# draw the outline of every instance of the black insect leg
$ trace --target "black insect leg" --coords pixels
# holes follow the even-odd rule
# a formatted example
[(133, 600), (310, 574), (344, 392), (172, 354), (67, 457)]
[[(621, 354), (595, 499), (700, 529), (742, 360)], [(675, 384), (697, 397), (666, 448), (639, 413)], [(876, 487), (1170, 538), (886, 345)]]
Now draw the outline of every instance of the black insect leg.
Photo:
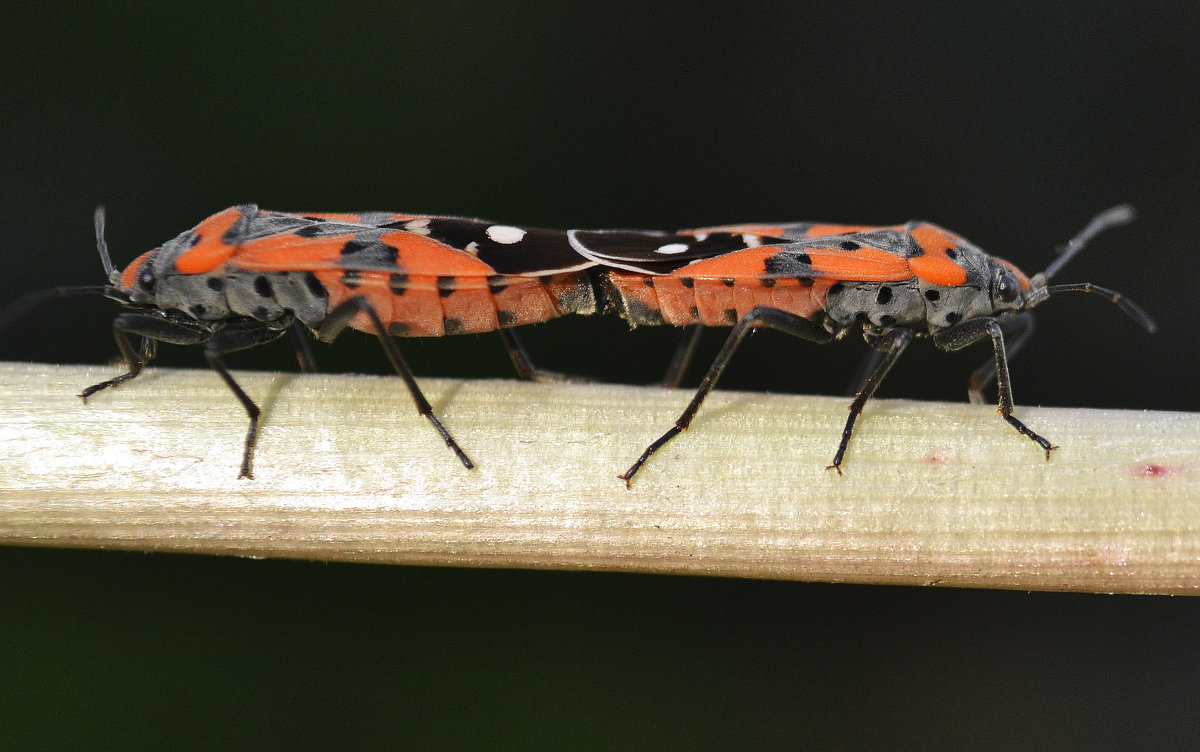
[[(249, 348), (272, 341), (282, 335), (281, 331), (259, 326), (253, 329), (231, 330), (214, 335), (212, 328), (199, 322), (177, 321), (150, 314), (126, 313), (118, 316), (113, 323), (114, 337), (129, 370), (125, 374), (85, 389), (80, 395), (84, 400), (99, 391), (122, 384), (138, 376), (152, 356), (158, 342), (182, 345), (193, 345), (205, 343), (205, 354), (209, 364), (222, 378), (244, 407), (250, 419), (239, 477), (252, 477), (250, 469), (260, 410), (230, 375), (221, 358), (223, 354)], [(130, 335), (143, 337), (141, 348), (134, 348)]]
[(427, 419), (467, 469), (474, 468), (473, 463), (434, 414), (431, 406), (417, 384), (413, 374), (374, 308), (365, 297), (353, 297), (340, 304), (328, 313), (318, 332), (319, 339), (326, 342), (332, 342), (349, 324), (356, 314), (363, 313), (370, 319), (374, 331), (395, 371), (403, 379), (416, 405), (418, 413)]
[(986, 337), (992, 339), (995, 365), (995, 374), (998, 390), (998, 413), (1019, 432), (1037, 443), (1045, 452), (1046, 458), (1049, 459), (1051, 450), (1058, 448), (1029, 428), (1012, 414), (1014, 405), (1006, 354), (1004, 335), (1001, 324), (992, 318), (980, 318), (970, 320), (942, 332), (934, 336), (935, 344), (942, 349), (950, 351), (958, 350)]
[[(1036, 328), (1033, 313), (1027, 311), (1000, 324), (1005, 338), (1007, 359), (1011, 361), (1031, 338)], [(996, 377), (996, 362), (994, 358), (990, 358), (971, 374), (968, 384), (968, 397), (971, 404), (985, 404), (983, 391)]]
[(537, 382), (552, 382), (585, 383), (591, 380), (584, 377), (573, 376), (558, 372), (542, 369), (534, 365), (525, 347), (514, 331), (508, 327), (503, 327), (498, 330), (510, 358), (519, 378)]
[(696, 324), (686, 327), (683, 336), (659, 385), (669, 388), (677, 388), (684, 377), (694, 355), (704, 330), (704, 326)]
[(630, 487), (632, 478), (653, 454), (678, 434), (687, 429), (705, 398), (715, 386), (734, 353), (749, 333), (757, 328), (766, 327), (778, 330), (799, 338), (819, 343), (832, 341), (832, 336), (822, 328), (804, 318), (774, 308), (756, 307), (749, 312), (734, 326), (725, 343), (708, 370), (691, 401), (672, 427), (658, 439), (650, 444), (634, 464), (624, 473), (619, 476)]
[(869, 350), (860, 363), (846, 393), (849, 396), (855, 396), (864, 389), (869, 379), (879, 366), (885, 356), (883, 352), (875, 346), (871, 346)]
[(852, 435), (854, 426), (866, 403), (874, 394), (894, 364), (913, 339), (913, 333), (907, 329), (898, 328), (891, 330), (881, 337), (876, 347), (879, 357), (870, 376), (866, 379), (849, 408), (850, 413), (844, 428), (842, 436), (832, 464), (825, 469), (837, 469), (838, 475), (842, 474), (841, 465)]
[[(206, 341), (211, 335), (211, 331), (202, 325), (192, 325), (175, 322), (159, 316), (136, 313), (123, 313), (114, 319), (112, 327), (113, 335), (128, 370), (124, 374), (84, 389), (79, 396), (85, 401), (99, 391), (122, 384), (138, 376), (155, 352), (154, 343), (159, 341), (183, 345), (193, 345)], [(142, 346), (135, 348), (130, 335), (143, 337)]]
[(288, 328), (288, 334), (296, 353), (301, 373), (317, 373), (317, 367), (304, 325), (299, 320), (294, 320)]
[(239, 385), (229, 372), (221, 356), (229, 353), (249, 349), (273, 341), (283, 334), (282, 330), (259, 327), (251, 329), (238, 329), (225, 331), (211, 337), (205, 344), (204, 353), (210, 367), (217, 372), (245, 409), (250, 421), (244, 444), (243, 457), (238, 477), (252, 479), (252, 466), (253, 452), (256, 442), (261, 410)]

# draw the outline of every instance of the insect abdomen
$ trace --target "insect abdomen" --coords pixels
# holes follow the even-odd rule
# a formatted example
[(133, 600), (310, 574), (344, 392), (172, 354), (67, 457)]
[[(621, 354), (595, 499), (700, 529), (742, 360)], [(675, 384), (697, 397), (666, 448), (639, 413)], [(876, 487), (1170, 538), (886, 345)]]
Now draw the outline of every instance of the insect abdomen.
[[(590, 281), (585, 272), (571, 272), (544, 276), (498, 275), (490, 277), (455, 278), (370, 271), (353, 272), (331, 270), (314, 272), (328, 292), (331, 309), (352, 297), (366, 297), (392, 335), (421, 337), (490, 332), (499, 328), (538, 323), (570, 313), (594, 313), (597, 307)], [(372, 333), (371, 321), (360, 313), (351, 323), (351, 327)]]
[(788, 277), (736, 278), (693, 278), (679, 274), (661, 275), (643, 275), (613, 271), (607, 276), (608, 290), (621, 316), (634, 325), (668, 324), (678, 326), (697, 324), (708, 326), (730, 326), (756, 307), (771, 307), (811, 320), (824, 307), (826, 293), (833, 280)]

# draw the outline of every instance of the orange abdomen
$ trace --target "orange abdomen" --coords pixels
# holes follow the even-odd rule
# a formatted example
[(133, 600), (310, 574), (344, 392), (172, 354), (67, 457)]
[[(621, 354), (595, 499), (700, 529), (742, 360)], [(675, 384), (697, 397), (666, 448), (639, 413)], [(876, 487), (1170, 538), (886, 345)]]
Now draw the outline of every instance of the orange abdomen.
[(698, 324), (709, 326), (730, 326), (756, 307), (764, 306), (782, 310), (811, 320), (816, 313), (823, 309), (827, 292), (834, 280), (760, 277), (752, 278), (694, 278), (672, 274), (654, 276), (623, 272), (613, 272), (608, 275), (608, 289), (623, 317), (633, 325), (664, 324), (683, 326)]

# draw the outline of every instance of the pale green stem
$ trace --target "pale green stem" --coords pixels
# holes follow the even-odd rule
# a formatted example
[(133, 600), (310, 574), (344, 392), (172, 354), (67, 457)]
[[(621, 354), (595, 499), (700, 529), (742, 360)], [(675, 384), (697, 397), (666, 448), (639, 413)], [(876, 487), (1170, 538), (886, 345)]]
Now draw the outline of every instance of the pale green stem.
[(398, 378), (237, 373), (238, 379), (265, 410), (252, 480), (236, 479), (246, 418), (225, 386), (212, 372), (151, 369), (133, 382), (80, 403), (79, 389), (115, 375), (114, 368), (0, 364), (0, 543), (439, 565), (609, 570), (835, 581), (1111, 592), (1194, 593), (1200, 591), (1200, 414), (1017, 407), (1018, 416), (1060, 446), (1050, 460), (984, 406), (879, 400), (863, 413), (841, 477), (828, 469), (846, 414), (846, 399), (716, 391), (691, 428), (649, 461), (629, 491), (617, 477), (674, 420), (691, 393), (639, 387), (421, 379), (434, 408), (478, 467), (468, 472), (419, 416)]

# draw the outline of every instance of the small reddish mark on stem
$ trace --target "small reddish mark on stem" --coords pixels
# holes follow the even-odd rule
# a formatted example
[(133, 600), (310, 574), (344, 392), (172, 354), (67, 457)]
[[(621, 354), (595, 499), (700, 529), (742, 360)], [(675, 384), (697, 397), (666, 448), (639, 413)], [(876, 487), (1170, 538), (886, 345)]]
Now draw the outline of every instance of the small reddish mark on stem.
[(918, 458), (918, 462), (922, 464), (938, 465), (949, 462), (953, 457), (953, 448), (945, 448), (943, 449), (936, 449)]
[(1132, 474), (1140, 477), (1149, 478), (1166, 477), (1178, 474), (1181, 472), (1180, 468), (1154, 463), (1148, 463), (1132, 467)]

